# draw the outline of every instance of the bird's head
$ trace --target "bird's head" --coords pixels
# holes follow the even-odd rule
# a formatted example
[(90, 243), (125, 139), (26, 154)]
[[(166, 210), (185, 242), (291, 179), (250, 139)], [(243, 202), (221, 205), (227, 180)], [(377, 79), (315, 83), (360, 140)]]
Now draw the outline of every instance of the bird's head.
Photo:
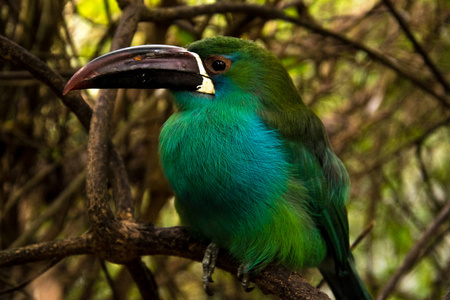
[(144, 89), (167, 88), (174, 92), (178, 106), (182, 109), (189, 109), (219, 101), (225, 101), (232, 106), (243, 106), (258, 107), (262, 106), (278, 108), (282, 108), (295, 102), (301, 103), (300, 96), (287, 72), (279, 61), (273, 54), (251, 41), (229, 37), (214, 37), (195, 42), (184, 48), (162, 45), (150, 45), (131, 47), (122, 49), (108, 53), (90, 62), (76, 73), (70, 80), (66, 86), (64, 94), (72, 90), (92, 88), (140, 88)]

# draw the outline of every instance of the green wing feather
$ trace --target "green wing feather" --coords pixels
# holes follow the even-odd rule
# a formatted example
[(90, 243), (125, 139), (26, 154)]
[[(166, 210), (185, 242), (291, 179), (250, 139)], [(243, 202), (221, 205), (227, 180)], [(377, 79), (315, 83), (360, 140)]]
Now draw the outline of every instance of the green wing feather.
[(298, 109), (284, 110), (274, 109), (265, 111), (260, 115), (269, 126), (277, 130), (285, 141), (286, 150), (291, 157), (291, 162), (295, 169), (294, 175), (299, 182), (305, 186), (308, 191), (311, 211), (317, 226), (322, 232), (329, 247), (329, 252), (338, 263), (343, 263), (349, 255), (348, 223), (345, 205), (350, 184), (347, 172), (341, 162), (331, 150), (323, 125), (317, 116), (305, 105), (301, 105)]
[(371, 298), (354, 267), (353, 258), (349, 248), (349, 230), (346, 207), (350, 184), (349, 176), (343, 164), (333, 152), (330, 145), (323, 125), (319, 118), (307, 107), (302, 103), (297, 102), (293, 105), (297, 109), (268, 109), (261, 113), (263, 120), (272, 128), (277, 129), (285, 142), (286, 151), (290, 155), (294, 170), (295, 179), (307, 189), (309, 198), (310, 212), (317, 226), (321, 232), (327, 244), (328, 258), (318, 267), (338, 300), (348, 300), (359, 299), (370, 300)]

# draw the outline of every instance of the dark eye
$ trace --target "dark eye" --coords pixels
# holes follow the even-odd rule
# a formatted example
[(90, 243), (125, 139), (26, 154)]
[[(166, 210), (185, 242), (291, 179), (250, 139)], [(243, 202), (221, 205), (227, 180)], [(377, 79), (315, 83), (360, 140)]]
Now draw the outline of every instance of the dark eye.
[(214, 62), (213, 60), (211, 67), (212, 65), (213, 70), (218, 72), (221, 71), (225, 70), (226, 68), (226, 63), (224, 61), (220, 60), (215, 60)]
[(204, 62), (205, 62), (205, 67), (208, 73), (214, 75), (222, 73), (224, 73), (230, 69), (232, 62), (231, 60), (225, 57), (216, 55), (211, 55), (206, 58)]

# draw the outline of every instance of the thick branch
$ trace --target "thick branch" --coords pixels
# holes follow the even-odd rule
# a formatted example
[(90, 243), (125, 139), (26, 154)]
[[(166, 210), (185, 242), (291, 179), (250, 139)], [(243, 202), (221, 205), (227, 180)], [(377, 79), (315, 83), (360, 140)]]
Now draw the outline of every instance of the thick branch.
[[(116, 90), (102, 90), (100, 94), (94, 110), (89, 133), (88, 153), (89, 159), (87, 170), (87, 181), (86, 185), (88, 202), (88, 209), (93, 231), (97, 234), (99, 241), (107, 245), (109, 241), (119, 231), (114, 227), (119, 227), (111, 210), (108, 204), (108, 186), (107, 186), (109, 125), (110, 119), (114, 106), (114, 101), (116, 94)], [(128, 5), (123, 12), (122, 17), (112, 43), (111, 50), (115, 50), (121, 48), (129, 46), (137, 26), (139, 18), (139, 9), (133, 5)], [(125, 219), (127, 215), (131, 216), (133, 211), (133, 204), (131, 200), (131, 192), (128, 183), (119, 178), (120, 174), (116, 175), (117, 180), (116, 183), (124, 183), (121, 189), (124, 194), (125, 198), (121, 199), (116, 194), (120, 210), (120, 215)], [(117, 168), (112, 168), (113, 171)]]
[[(144, 255), (171, 255), (190, 259), (198, 261), (202, 260), (206, 245), (198, 242), (189, 235), (184, 228), (179, 227), (165, 228), (155, 228), (129, 222), (128, 227), (130, 237), (129, 241), (112, 245), (112, 247), (121, 247), (112, 250), (117, 253), (126, 253), (128, 259), (134, 259)], [(83, 254), (95, 254), (95, 248), (91, 246), (93, 241), (91, 233), (82, 237), (58, 241), (41, 243), (20, 248), (0, 251), (0, 267), (8, 266), (32, 262)], [(251, 279), (261, 288), (264, 293), (277, 295), (284, 299), (329, 299), (327, 295), (309, 284), (306, 280), (296, 273), (279, 266), (270, 266)], [(220, 252), (218, 259), (217, 266), (233, 274), (237, 274), (238, 262)]]
[[(117, 91), (113, 90), (102, 90), (100, 94), (94, 110), (89, 134), (88, 153), (89, 161), (87, 169), (87, 184), (88, 210), (92, 225), (92, 229), (95, 235), (95, 239), (98, 244), (97, 252), (101, 252), (101, 256), (107, 257), (111, 255), (111, 252), (124, 254), (128, 251), (111, 251), (110, 244), (122, 239), (129, 239), (130, 234), (113, 215), (108, 204), (108, 188), (107, 184), (108, 172), (108, 155), (109, 127)], [(118, 219), (129, 220), (133, 219), (134, 205), (131, 195), (131, 190), (123, 162), (120, 158), (110, 169), (115, 173), (113, 177), (114, 194), (117, 205), (117, 213)], [(111, 51), (130, 46), (140, 18), (139, 7), (131, 3), (123, 8), (122, 16), (112, 42)], [(139, 256), (125, 264), (138, 286), (143, 298), (148, 299), (158, 299), (156, 282), (153, 288), (149, 285), (150, 274), (142, 263)], [(120, 243), (119, 247), (123, 246), (125, 249), (127, 244)]]
[(8, 249), (0, 251), (0, 267), (4, 267), (33, 262), (48, 260), (55, 258), (63, 258), (68, 256), (86, 254), (92, 254), (93, 252), (91, 247), (92, 237), (89, 233), (84, 236), (62, 240), (45, 242), (31, 245), (25, 247)]
[[(113, 185), (114, 187), (114, 194), (117, 201), (116, 206), (116, 216), (120, 219), (132, 219), (134, 214), (134, 203), (131, 194), (131, 189), (128, 181), (128, 177), (122, 159), (112, 161), (112, 169), (115, 173)], [(140, 17), (140, 9), (141, 5), (130, 4), (123, 10), (121, 18), (111, 46), (111, 50), (115, 50), (121, 48), (131, 45), (132, 40), (136, 31)], [(114, 105), (112, 102), (111, 105), (108, 120), (109, 122), (113, 109)], [(142, 4), (142, 0), (136, 0), (133, 2)], [(117, 151), (115, 147), (113, 151)]]

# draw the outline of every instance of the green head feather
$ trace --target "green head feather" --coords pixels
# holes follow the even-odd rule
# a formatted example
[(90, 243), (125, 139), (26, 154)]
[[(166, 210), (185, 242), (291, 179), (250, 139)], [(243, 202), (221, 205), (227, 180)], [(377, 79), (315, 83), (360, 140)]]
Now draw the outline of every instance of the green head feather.
[(257, 44), (251, 41), (229, 37), (212, 37), (192, 43), (187, 47), (189, 51), (197, 53), (203, 60), (209, 56), (214, 55), (221, 55), (231, 59), (232, 63), (230, 68), (226, 73), (218, 75), (211, 75), (212, 79), (215, 84), (218, 93), (229, 93), (231, 88), (239, 90), (242, 93), (249, 93), (256, 96), (264, 108), (275, 109), (291, 109), (295, 106), (304, 106), (300, 96), (289, 75), (277, 57)]

